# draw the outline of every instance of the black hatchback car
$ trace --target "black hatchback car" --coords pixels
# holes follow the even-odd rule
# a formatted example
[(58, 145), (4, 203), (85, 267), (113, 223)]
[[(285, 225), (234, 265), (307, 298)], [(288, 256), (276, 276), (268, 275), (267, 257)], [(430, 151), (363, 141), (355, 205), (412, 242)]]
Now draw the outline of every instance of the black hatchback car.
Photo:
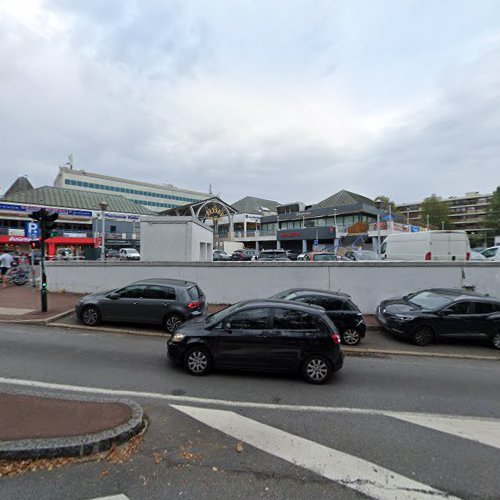
[(295, 301), (297, 302), (321, 306), (339, 330), (341, 337), (343, 343), (347, 345), (355, 345), (359, 344), (360, 340), (365, 337), (366, 329), (362, 314), (358, 307), (354, 304), (349, 295), (344, 293), (321, 290), (301, 288), (295, 288), (276, 294), (272, 298)]
[(179, 325), (189, 319), (203, 314), (207, 307), (205, 295), (197, 284), (193, 282), (172, 279), (154, 278), (136, 282), (121, 288), (85, 296), (79, 300), (75, 306), (76, 315), (82, 322), (89, 326), (95, 326), (102, 321), (119, 322), (125, 322), (162, 325), (168, 333), (174, 333)]
[(181, 326), (168, 342), (168, 358), (183, 364), (186, 370), (193, 375), (205, 375), (213, 366), (229, 368), (269, 371), (291, 371), (300, 372), (308, 382), (319, 384), (326, 382), (334, 372), (343, 366), (343, 354), (340, 347), (340, 338), (336, 328), (322, 308), (285, 301), (265, 299), (240, 302), (208, 317), (194, 319)]
[(459, 289), (429, 289), (416, 292), (400, 298), (385, 300), (377, 307), (376, 316), (380, 325), (393, 334), (410, 339), (417, 345), (422, 346), (426, 345), (442, 336), (470, 337), (475, 336), (489, 339), (494, 348), (500, 349), (500, 300), (488, 296)]

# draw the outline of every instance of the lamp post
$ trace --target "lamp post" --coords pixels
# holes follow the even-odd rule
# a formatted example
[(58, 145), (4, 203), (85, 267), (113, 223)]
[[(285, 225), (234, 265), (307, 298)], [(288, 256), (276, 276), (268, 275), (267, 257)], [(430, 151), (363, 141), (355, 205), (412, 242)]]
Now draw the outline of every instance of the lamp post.
[(107, 209), (108, 205), (105, 201), (102, 201), (98, 203), (101, 211), (102, 224), (102, 228), (101, 249), (101, 256), (100, 260), (105, 263), (105, 210)]
[(377, 254), (380, 254), (380, 209), (382, 204), (382, 200), (378, 197), (374, 202), (375, 206), (377, 210)]
[(443, 220), (441, 223), (442, 228), (440, 229), (444, 230), (444, 227), (445, 223)]

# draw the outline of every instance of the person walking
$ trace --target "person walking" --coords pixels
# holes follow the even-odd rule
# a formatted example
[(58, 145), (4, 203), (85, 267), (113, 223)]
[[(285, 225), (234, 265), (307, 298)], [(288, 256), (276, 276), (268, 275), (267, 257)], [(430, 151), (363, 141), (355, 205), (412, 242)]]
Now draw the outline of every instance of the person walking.
[(6, 288), (7, 286), (7, 273), (11, 267), (14, 259), (7, 249), (0, 255), (0, 266), (2, 281), (2, 288)]

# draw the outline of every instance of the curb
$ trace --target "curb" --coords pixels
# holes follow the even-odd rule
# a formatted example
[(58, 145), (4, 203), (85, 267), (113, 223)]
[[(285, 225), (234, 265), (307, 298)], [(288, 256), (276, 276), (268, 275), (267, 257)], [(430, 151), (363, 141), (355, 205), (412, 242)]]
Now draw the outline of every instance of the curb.
[(379, 349), (365, 349), (361, 348), (357, 349), (350, 347), (342, 347), (342, 351), (349, 355), (355, 356), (358, 355), (367, 355), (371, 354), (378, 355), (400, 355), (405, 356), (428, 357), (458, 359), (473, 360), (496, 361), (500, 361), (500, 357), (461, 354), (441, 353), (430, 353), (410, 351), (389, 350)]
[(108, 327), (92, 327), (84, 325), (76, 325), (56, 322), (52, 322), (46, 325), (46, 326), (80, 330), (86, 330), (99, 332), (123, 334), (141, 336), (152, 337), (169, 338), (170, 334), (151, 331), (146, 331), (130, 329), (123, 329)]
[[(95, 402), (118, 403), (124, 404), (130, 407), (132, 414), (128, 421), (112, 428), (101, 432), (68, 437), (40, 439), (41, 438), (7, 441), (0, 441), (0, 460), (19, 460), (64, 457), (81, 457), (109, 450), (114, 445), (120, 445), (127, 441), (144, 429), (146, 425), (142, 408), (135, 401), (124, 399), (113, 400), (71, 396), (67, 395), (63, 396), (51, 394), (44, 394), (47, 398)], [(16, 392), (14, 393), (43, 397), (40, 393), (28, 392)]]
[(74, 309), (71, 309), (47, 318), (20, 320), (10, 319), (11, 320), (0, 319), (0, 323), (28, 324), (43, 325), (47, 325), (51, 322), (61, 318), (72, 313)]

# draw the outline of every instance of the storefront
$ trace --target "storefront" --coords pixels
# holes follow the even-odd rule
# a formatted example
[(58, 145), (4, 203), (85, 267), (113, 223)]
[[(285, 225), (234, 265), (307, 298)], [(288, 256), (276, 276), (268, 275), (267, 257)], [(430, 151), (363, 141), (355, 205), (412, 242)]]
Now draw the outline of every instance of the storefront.
[(278, 248), (283, 248), (289, 250), (295, 250), (301, 252), (312, 251), (320, 247), (332, 246), (335, 245), (336, 234), (334, 226), (320, 226), (316, 227), (312, 227), (300, 228), (291, 230), (287, 229), (278, 231), (277, 234)]

